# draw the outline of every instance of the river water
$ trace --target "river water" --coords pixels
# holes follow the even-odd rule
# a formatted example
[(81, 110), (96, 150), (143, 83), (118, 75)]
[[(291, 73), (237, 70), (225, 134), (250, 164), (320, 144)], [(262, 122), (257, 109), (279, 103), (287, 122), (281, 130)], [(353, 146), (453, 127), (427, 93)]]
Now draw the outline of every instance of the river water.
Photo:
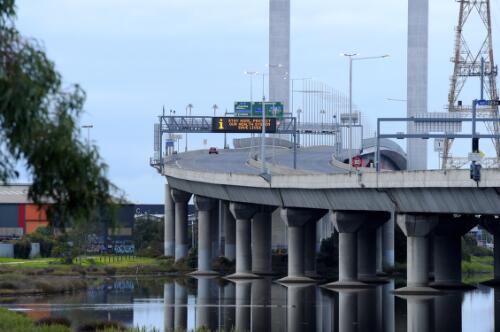
[(191, 330), (204, 325), (214, 330), (218, 329), (242, 331), (337, 331), (341, 332), (360, 331), (410, 331), (414, 332), (441, 331), (500, 331), (500, 290), (482, 286), (468, 292), (449, 292), (437, 297), (413, 297), (401, 298), (393, 295), (394, 281), (365, 290), (349, 291), (334, 291), (315, 286), (294, 286), (286, 287), (269, 279), (261, 279), (234, 283), (218, 278), (200, 278), (166, 279), (147, 277), (111, 279), (86, 291), (70, 294), (40, 297), (21, 297), (13, 303), (2, 305), (8, 308), (25, 312), (28, 316), (34, 319), (49, 317), (65, 317), (71, 320), (75, 328), (84, 323), (100, 320), (118, 321), (129, 327), (141, 326), (155, 328), (159, 331), (169, 331), (175, 328)]

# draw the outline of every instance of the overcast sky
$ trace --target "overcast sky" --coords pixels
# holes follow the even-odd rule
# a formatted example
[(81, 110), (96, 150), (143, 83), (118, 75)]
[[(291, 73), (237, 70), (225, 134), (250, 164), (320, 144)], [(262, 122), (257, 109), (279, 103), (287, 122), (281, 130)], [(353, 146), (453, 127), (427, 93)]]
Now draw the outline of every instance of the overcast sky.
[[(163, 106), (183, 112), (188, 103), (194, 104), (194, 114), (212, 114), (211, 106), (216, 102), (222, 110), (231, 109), (234, 101), (249, 99), (249, 82), (243, 70), (263, 71), (268, 61), (268, 0), (219, 0), (215, 1), (199, 0), (18, 0), (18, 27), (24, 35), (40, 40), (62, 74), (66, 84), (80, 83), (89, 94), (81, 124), (92, 123), (91, 140), (98, 145), (104, 159), (109, 165), (109, 175), (113, 182), (126, 191), (131, 201), (145, 203), (162, 203), (164, 180), (149, 165), (149, 158), (153, 153), (153, 126)], [(407, 108), (405, 102), (388, 102), (387, 98), (406, 99), (406, 64), (407, 2), (399, 0), (358, 0), (348, 1), (292, 0), (291, 77), (312, 77), (347, 93), (348, 74), (347, 60), (338, 53), (355, 51), (365, 56), (391, 54), (390, 59), (358, 62), (354, 70), (354, 100), (375, 125), (375, 117), (404, 116)], [(458, 4), (452, 0), (430, 2), (429, 111), (442, 111), (446, 103), (452, 66), (450, 59), (453, 53), (454, 30), (458, 17)], [(189, 139), (193, 148), (203, 148), (203, 138), (208, 138), (208, 145), (223, 146), (219, 136), (197, 136)], [(481, 26), (477, 24), (467, 33), (473, 47), (483, 37)], [(499, 31), (500, 6), (493, 0), (493, 31)], [(430, 166), (436, 166), (437, 156), (430, 153)], [(497, 45), (498, 35), (493, 39)]]

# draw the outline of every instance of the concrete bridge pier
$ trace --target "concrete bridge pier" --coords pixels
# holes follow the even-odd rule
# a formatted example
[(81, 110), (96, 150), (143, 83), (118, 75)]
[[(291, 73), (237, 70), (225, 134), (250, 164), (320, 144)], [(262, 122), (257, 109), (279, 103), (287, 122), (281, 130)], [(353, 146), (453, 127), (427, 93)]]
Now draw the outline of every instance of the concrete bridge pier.
[(276, 207), (266, 206), (261, 206), (258, 211), (253, 217), (251, 226), (252, 242), (251, 251), (252, 249), (252, 273), (259, 275), (269, 275), (273, 274), (272, 269), (272, 214)]
[(251, 219), (258, 210), (258, 205), (230, 202), (230, 208), (231, 212), (236, 220), (236, 272), (228, 277), (230, 279), (249, 279), (255, 278), (259, 277), (251, 272)]
[(430, 284), (432, 287), (440, 289), (462, 289), (473, 288), (472, 286), (462, 283), (461, 263), (462, 259), (461, 250), (461, 237), (465, 234), (478, 223), (477, 219), (473, 216), (467, 216), (455, 217), (452, 215), (443, 215), (439, 217), (438, 223), (434, 231), (433, 241), (434, 261), (434, 282)]
[(186, 287), (177, 283), (175, 285), (175, 306), (174, 313), (175, 311), (174, 324), (174, 330), (185, 330), (187, 327), (187, 304), (188, 296)]
[(211, 235), (212, 235), (211, 228), (212, 230), (211, 224), (216, 221), (213, 219), (213, 212), (215, 205), (215, 200), (206, 197), (195, 195), (194, 199), (194, 203), (198, 213), (198, 266), (196, 271), (190, 274), (195, 275), (216, 275), (217, 273), (212, 270), (212, 246)]
[[(279, 280), (282, 283), (310, 283), (315, 281), (305, 275), (305, 255), (304, 246), (305, 242), (304, 231), (304, 225), (309, 222), (315, 222), (323, 216), (328, 211), (324, 210), (311, 209), (293, 208), (281, 208), (280, 215), (282, 219), (287, 226), (288, 240), (288, 273), (286, 277)], [(314, 257), (307, 257), (307, 259), (314, 259)]]
[(271, 313), (271, 286), (272, 282), (271, 278), (263, 278), (259, 279), (252, 280), (251, 293), (251, 315), (252, 319), (251, 326), (251, 331), (270, 331), (272, 318)]
[(378, 268), (377, 264), (381, 264), (382, 248), (382, 238), (381, 240), (382, 231), (381, 226), (390, 219), (390, 213), (384, 212), (378, 213), (369, 213), (368, 215), (371, 220), (364, 221), (357, 234), (357, 258), (358, 262), (357, 271), (357, 277), (359, 281), (367, 283), (382, 283), (387, 280), (377, 277)]
[(235, 305), (236, 309), (235, 318), (235, 331), (250, 331), (251, 325), (251, 312), (250, 308), (251, 300), (251, 293), (252, 281), (248, 280), (239, 280), (235, 282)]
[(407, 332), (433, 331), (432, 326), (432, 310), (433, 298), (424, 296), (407, 296), (403, 298), (405, 298), (407, 302)]
[(209, 305), (211, 304), (210, 283), (211, 282), (210, 277), (197, 277), (197, 287), (196, 310), (196, 329), (203, 327), (203, 326), (210, 329), (217, 325), (211, 320), (210, 309)]
[(164, 313), (164, 331), (170, 331), (174, 330), (174, 314), (175, 292), (175, 282), (164, 283), (164, 308), (165, 306)]
[(435, 215), (425, 215), (397, 214), (397, 221), (399, 227), (400, 227), (407, 238), (407, 286), (396, 290), (395, 293), (400, 294), (412, 295), (429, 294), (433, 295), (440, 293), (435, 289), (429, 287), (429, 266), (428, 261), (429, 239), (429, 235), (438, 223), (438, 217)]
[(170, 188), (168, 182), (165, 186), (165, 201), (164, 224), (164, 255), (174, 257), (175, 255), (175, 204), (172, 198)]
[(500, 285), (500, 219), (496, 216), (485, 216), (481, 221), (481, 225), (493, 235), (494, 239), (494, 276), (493, 280), (488, 281), (484, 283), (486, 284), (496, 286)]
[(347, 212), (335, 211), (332, 215), (333, 223), (336, 229), (339, 233), (339, 280), (335, 282), (325, 285), (325, 287), (334, 288), (361, 288), (368, 287), (370, 286), (357, 280), (358, 275), (357, 232), (364, 223), (366, 216), (366, 212)]
[(304, 251), (306, 259), (305, 260), (305, 276), (311, 278), (315, 279), (319, 279), (321, 277), (317, 274), (316, 267), (316, 244), (317, 226), (318, 220), (312, 220), (307, 223), (304, 226), (305, 246)]
[(182, 191), (176, 189), (172, 189), (171, 192), (172, 197), (175, 204), (175, 260), (177, 261), (182, 258), (186, 257), (188, 253), (188, 240), (187, 236), (188, 218), (188, 202), (192, 194)]
[(222, 206), (222, 210), (224, 223), (224, 255), (228, 260), (234, 261), (236, 257), (236, 234), (235, 236), (236, 228), (236, 222), (229, 208), (229, 202), (223, 202)]

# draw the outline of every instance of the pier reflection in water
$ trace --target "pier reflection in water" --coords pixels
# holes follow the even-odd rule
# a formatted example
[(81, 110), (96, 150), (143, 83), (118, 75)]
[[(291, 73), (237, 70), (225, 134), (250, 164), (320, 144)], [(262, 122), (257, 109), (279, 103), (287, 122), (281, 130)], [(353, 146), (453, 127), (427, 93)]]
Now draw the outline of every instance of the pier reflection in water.
[(385, 332), (406, 331), (410, 332), (435, 331), (500, 331), (500, 290), (482, 286), (475, 290), (466, 292), (450, 292), (436, 297), (414, 296), (400, 297), (393, 294), (394, 282), (359, 290), (331, 290), (312, 285), (281, 285), (268, 278), (232, 282), (218, 278), (197, 277), (172, 280), (136, 279), (115, 281), (83, 293), (47, 297), (21, 298), (17, 302), (3, 305), (15, 309), (28, 310), (27, 315), (33, 317), (67, 317), (77, 325), (89, 321), (110, 319), (120, 321), (128, 326), (139, 326), (154, 327), (162, 331), (191, 330), (204, 326), (212, 330), (261, 331), (328, 331), (345, 332), (356, 331)]

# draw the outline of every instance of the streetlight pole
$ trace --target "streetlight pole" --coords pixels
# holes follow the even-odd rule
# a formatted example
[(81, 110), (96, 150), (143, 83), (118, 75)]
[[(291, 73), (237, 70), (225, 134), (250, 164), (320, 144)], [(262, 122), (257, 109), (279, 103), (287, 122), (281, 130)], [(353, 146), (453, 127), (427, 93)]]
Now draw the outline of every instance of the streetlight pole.
[[(186, 107), (186, 116), (191, 116), (191, 111), (193, 107), (193, 105), (192, 104), (188, 104)], [(185, 136), (186, 134), (185, 145), (185, 152), (187, 152), (188, 148), (188, 134), (186, 131)], [(189, 115), (188, 113), (189, 111)]]
[(215, 103), (212, 107), (214, 111), (214, 118), (216, 115), (216, 110), (218, 109), (218, 105), (216, 104)]
[(360, 54), (354, 53), (343, 53), (339, 55), (349, 57), (349, 121), (348, 125), (349, 135), (349, 143), (348, 141), (349, 149), (349, 169), (351, 172), (352, 166), (352, 128), (353, 116), (352, 111), (353, 107), (352, 102), (352, 79), (353, 65), (353, 61), (359, 61), (364, 60), (377, 59), (389, 57), (389, 55), (375, 56), (366, 57), (358, 58), (354, 58)]
[(82, 128), (87, 129), (87, 150), (90, 151), (90, 129), (94, 128), (93, 127), (93, 125), (91, 124), (87, 125), (83, 125)]

